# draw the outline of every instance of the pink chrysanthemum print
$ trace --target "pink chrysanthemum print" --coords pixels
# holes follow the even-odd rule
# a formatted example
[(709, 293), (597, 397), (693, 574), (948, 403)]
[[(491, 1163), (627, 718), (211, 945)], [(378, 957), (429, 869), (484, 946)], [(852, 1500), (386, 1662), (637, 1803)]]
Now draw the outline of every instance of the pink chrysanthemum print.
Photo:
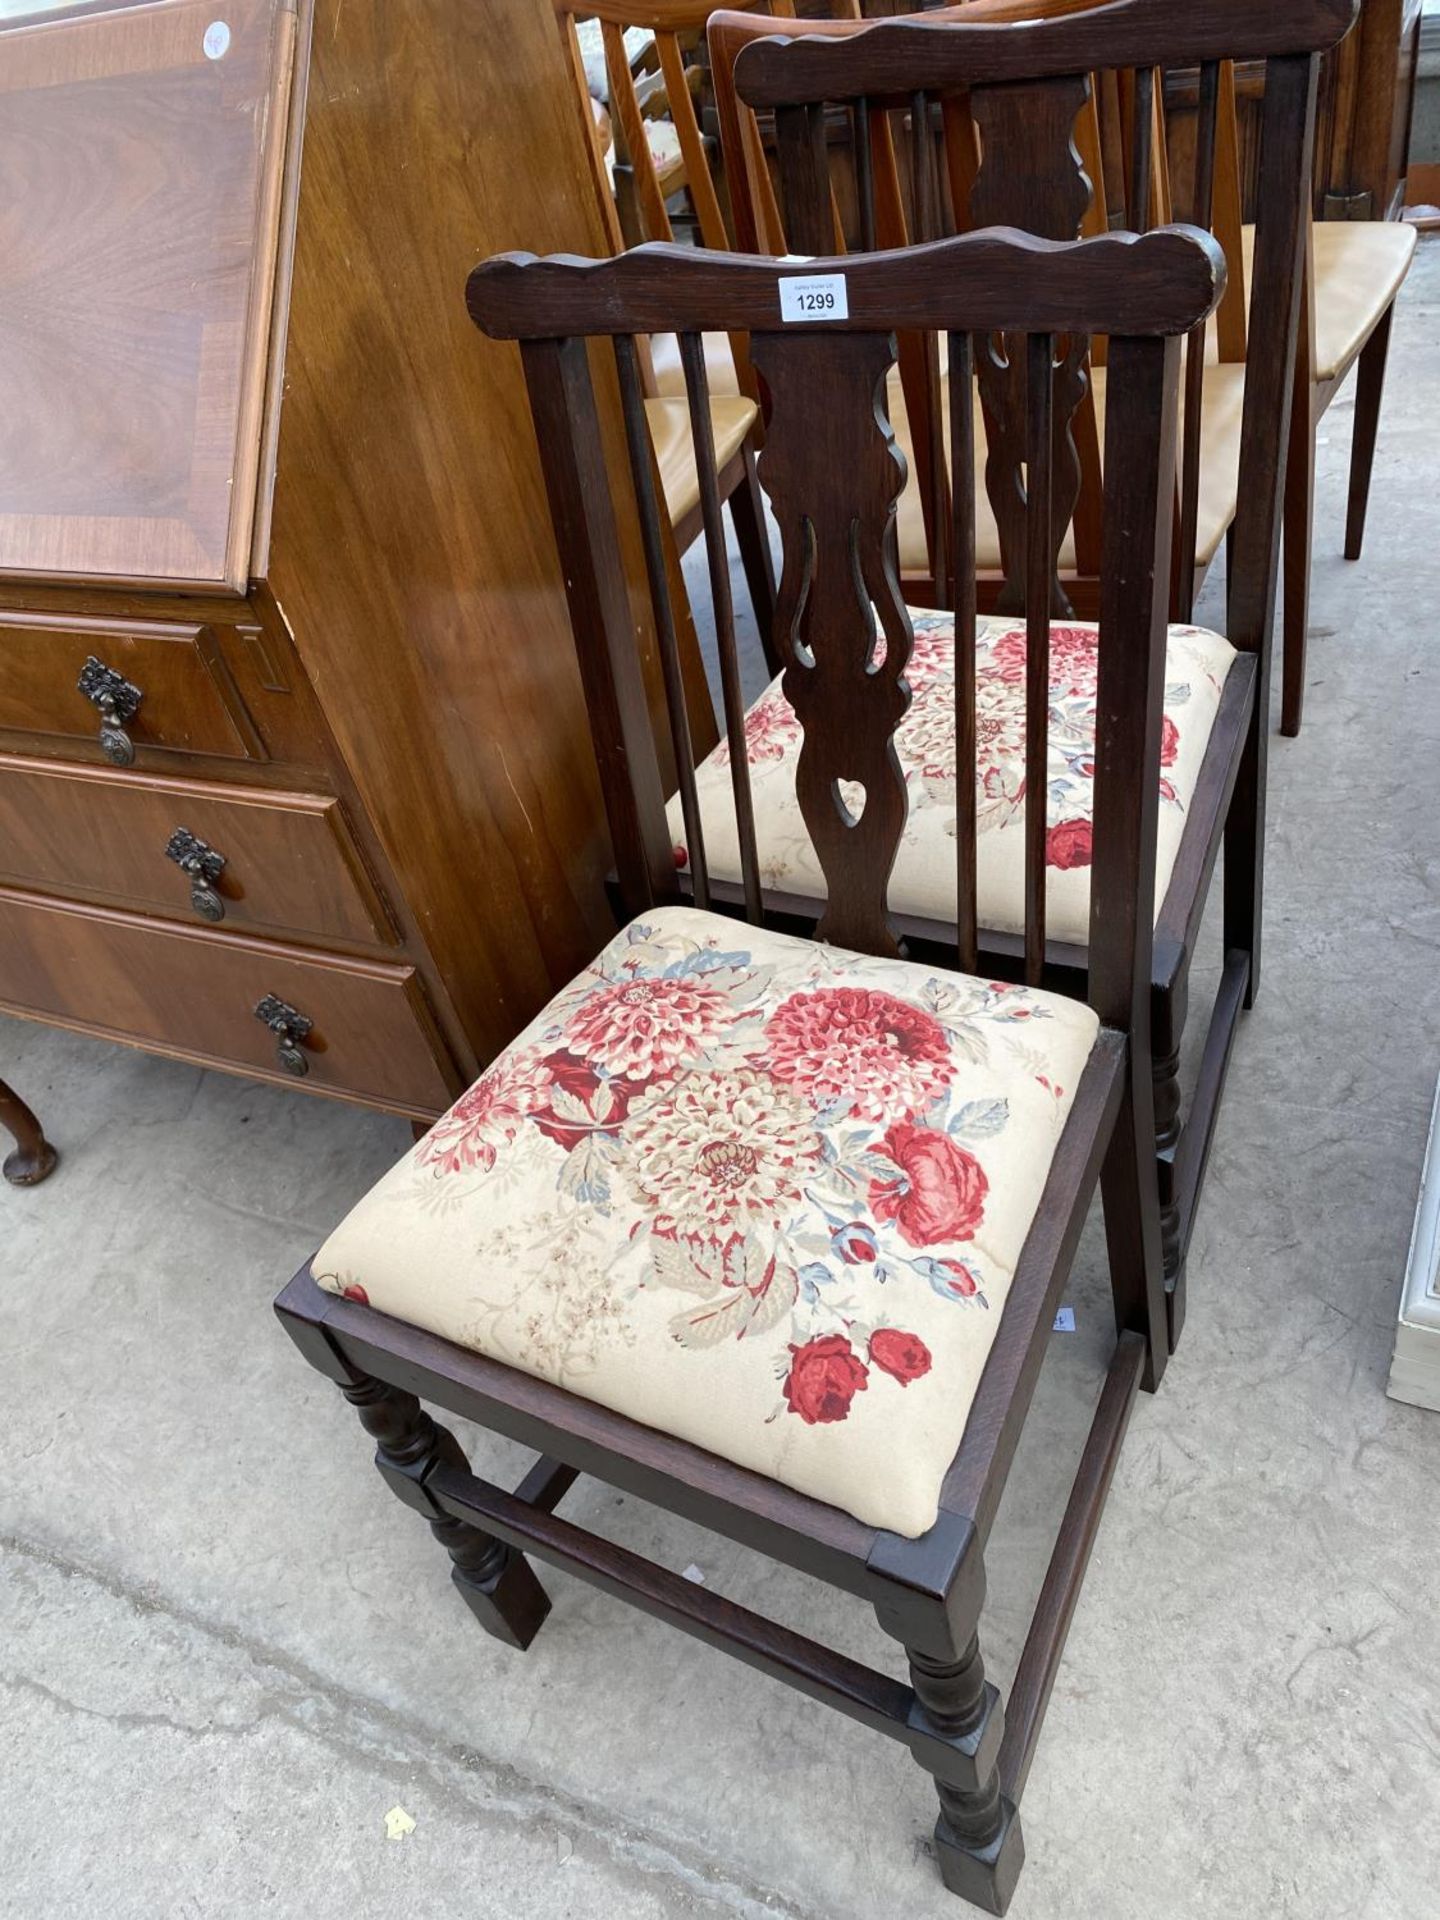
[(755, 1071), (745, 1068), (734, 1072), (699, 1074), (682, 1081), (629, 1124), (624, 1133), (622, 1173), (639, 1201), (651, 1212), (658, 1232), (723, 1240), (754, 1227), (773, 1230), (783, 1225), (803, 1196), (804, 1186), (820, 1161), (822, 1145), (811, 1108)]
[[(783, 759), (791, 750), (798, 750), (802, 731), (797, 716), (777, 686), (768, 692), (748, 712), (745, 723), (746, 757), (749, 763), (754, 764)], [(722, 741), (713, 758), (716, 765), (728, 765), (730, 760), (728, 740)]]
[(847, 987), (828, 987), (789, 996), (775, 1011), (764, 1029), (765, 1064), (776, 1082), (794, 1089), (819, 1109), (846, 1100), (857, 1118), (873, 1119), (925, 1110), (948, 1086), (956, 1070), (947, 1038), (939, 1022), (922, 1008), (881, 991)]
[(641, 1082), (670, 1077), (685, 1061), (705, 1051), (732, 1023), (735, 1011), (723, 989), (695, 978), (636, 978), (597, 991), (582, 1004), (570, 1027), (567, 1043), (573, 1051), (615, 1075)]
[[(1049, 641), (1050, 698), (1095, 697), (1098, 678), (1098, 631), (1094, 626), (1051, 624)], [(999, 679), (1009, 684), (1023, 686), (1026, 672), (1027, 636), (1024, 627), (1009, 629), (997, 638), (993, 647), (993, 670)]]
[(428, 1133), (415, 1151), (420, 1164), (447, 1175), (475, 1170), (488, 1171), (495, 1163), (499, 1149), (513, 1141), (533, 1109), (546, 1104), (554, 1077), (535, 1048), (502, 1057)]

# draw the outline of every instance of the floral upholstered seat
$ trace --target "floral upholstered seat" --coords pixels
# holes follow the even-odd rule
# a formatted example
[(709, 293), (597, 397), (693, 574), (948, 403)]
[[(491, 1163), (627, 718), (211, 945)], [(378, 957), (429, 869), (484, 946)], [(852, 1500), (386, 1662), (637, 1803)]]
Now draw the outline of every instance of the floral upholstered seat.
[(657, 909), (622, 932), (337, 1228), (313, 1263), (319, 1283), (906, 1536), (928, 1530), (1098, 1025), (1087, 1006), (1060, 996), (853, 954), (688, 908)]
[[(907, 671), (913, 701), (894, 738), (909, 789), (909, 816), (889, 886), (892, 911), (952, 924), (956, 914), (954, 619), (946, 613), (916, 612), (914, 646)], [(999, 932), (1024, 933), (1025, 626), (992, 617), (980, 620), (977, 641), (977, 840), (979, 924)], [(1089, 622), (1052, 624), (1047, 861), (1047, 935), (1052, 941), (1088, 945), (1098, 628)], [(1225, 639), (1201, 627), (1171, 626), (1168, 637), (1155, 900), (1158, 917), (1235, 649)], [(777, 679), (748, 711), (747, 736), (761, 878), (764, 886), (810, 899), (824, 899), (826, 886), (796, 799), (795, 773), (802, 731)], [(696, 773), (710, 877), (738, 882), (741, 872), (727, 745), (723, 742)], [(668, 810), (680, 865), (689, 864), (679, 800)]]

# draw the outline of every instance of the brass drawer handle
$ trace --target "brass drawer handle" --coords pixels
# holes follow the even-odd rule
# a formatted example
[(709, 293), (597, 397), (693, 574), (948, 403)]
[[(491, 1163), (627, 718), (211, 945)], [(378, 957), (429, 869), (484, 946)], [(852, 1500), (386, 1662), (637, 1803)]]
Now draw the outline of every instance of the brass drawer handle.
[(191, 905), (196, 913), (209, 922), (216, 923), (224, 919), (225, 904), (215, 885), (226, 866), (226, 858), (184, 827), (176, 827), (165, 849), (166, 856), (191, 878)]
[(86, 660), (77, 683), (78, 690), (96, 707), (100, 716), (99, 742), (105, 756), (114, 766), (129, 767), (135, 762), (135, 746), (125, 729), (133, 719), (143, 699), (142, 690), (91, 654)]
[(276, 996), (267, 993), (254, 1009), (255, 1017), (263, 1022), (275, 1036), (279, 1063), (285, 1071), (297, 1076), (303, 1076), (309, 1073), (309, 1060), (300, 1044), (312, 1030), (313, 1021)]

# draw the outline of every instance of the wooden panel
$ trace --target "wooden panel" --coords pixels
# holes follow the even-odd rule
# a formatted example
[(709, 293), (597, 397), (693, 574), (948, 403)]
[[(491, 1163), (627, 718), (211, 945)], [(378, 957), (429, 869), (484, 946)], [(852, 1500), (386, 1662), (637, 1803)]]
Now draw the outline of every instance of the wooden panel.
[[(420, 1115), (435, 1115), (460, 1088), (426, 1008), (412, 968), (331, 957), (216, 930), (168, 928), (139, 916), (71, 906), (30, 894), (0, 890), (0, 1007), (301, 1089), (337, 1094)], [(266, 995), (276, 995), (315, 1023), (303, 1044), (310, 1071), (299, 1079), (278, 1066), (275, 1039), (253, 1011)]]
[(191, 904), (191, 880), (165, 853), (173, 831), (182, 827), (225, 858), (226, 866), (214, 882), (227, 925), (288, 932), (353, 943), (394, 942), (387, 915), (362, 864), (337, 799), (322, 795), (251, 791), (142, 773), (60, 766), (52, 763), (0, 757), (0, 879), (196, 921), (203, 920)]
[[(464, 275), (479, 259), (508, 247), (598, 255), (608, 251), (553, 10), (532, 0), (316, 0), (267, 577), (401, 887), (411, 902), (470, 1039), (483, 1058), (499, 1050), (614, 929), (602, 886), (610, 855), (564, 594), (516, 349), (480, 338), (464, 312)], [(628, 581), (637, 627), (652, 631), (635, 514), (621, 507)], [(602, 383), (601, 406), (615, 473), (626, 469), (614, 375)]]
[(98, 740), (100, 714), (76, 686), (87, 657), (96, 657), (141, 691), (142, 699), (126, 729), (137, 749), (152, 748), (233, 758), (264, 758), (264, 749), (222, 657), (213, 632), (206, 627), (84, 619), (67, 620), (39, 615), (0, 622), (0, 727)]
[(6, 180), (0, 300), (0, 572), (245, 587), (253, 518), (285, 124), (295, 29), (294, 0), (165, 0), (161, 3), (0, 30), (0, 176)]

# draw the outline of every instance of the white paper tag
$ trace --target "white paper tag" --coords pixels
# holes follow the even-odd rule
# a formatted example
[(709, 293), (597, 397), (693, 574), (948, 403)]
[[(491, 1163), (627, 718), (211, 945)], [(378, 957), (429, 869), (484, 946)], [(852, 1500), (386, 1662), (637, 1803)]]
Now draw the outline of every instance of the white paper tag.
[(781, 317), (784, 322), (813, 324), (819, 322), (842, 320), (848, 317), (846, 281), (844, 274), (783, 277), (779, 280)]
[(1075, 1314), (1072, 1307), (1062, 1307), (1057, 1312), (1054, 1324), (1054, 1330), (1062, 1332), (1072, 1332), (1076, 1330)]

